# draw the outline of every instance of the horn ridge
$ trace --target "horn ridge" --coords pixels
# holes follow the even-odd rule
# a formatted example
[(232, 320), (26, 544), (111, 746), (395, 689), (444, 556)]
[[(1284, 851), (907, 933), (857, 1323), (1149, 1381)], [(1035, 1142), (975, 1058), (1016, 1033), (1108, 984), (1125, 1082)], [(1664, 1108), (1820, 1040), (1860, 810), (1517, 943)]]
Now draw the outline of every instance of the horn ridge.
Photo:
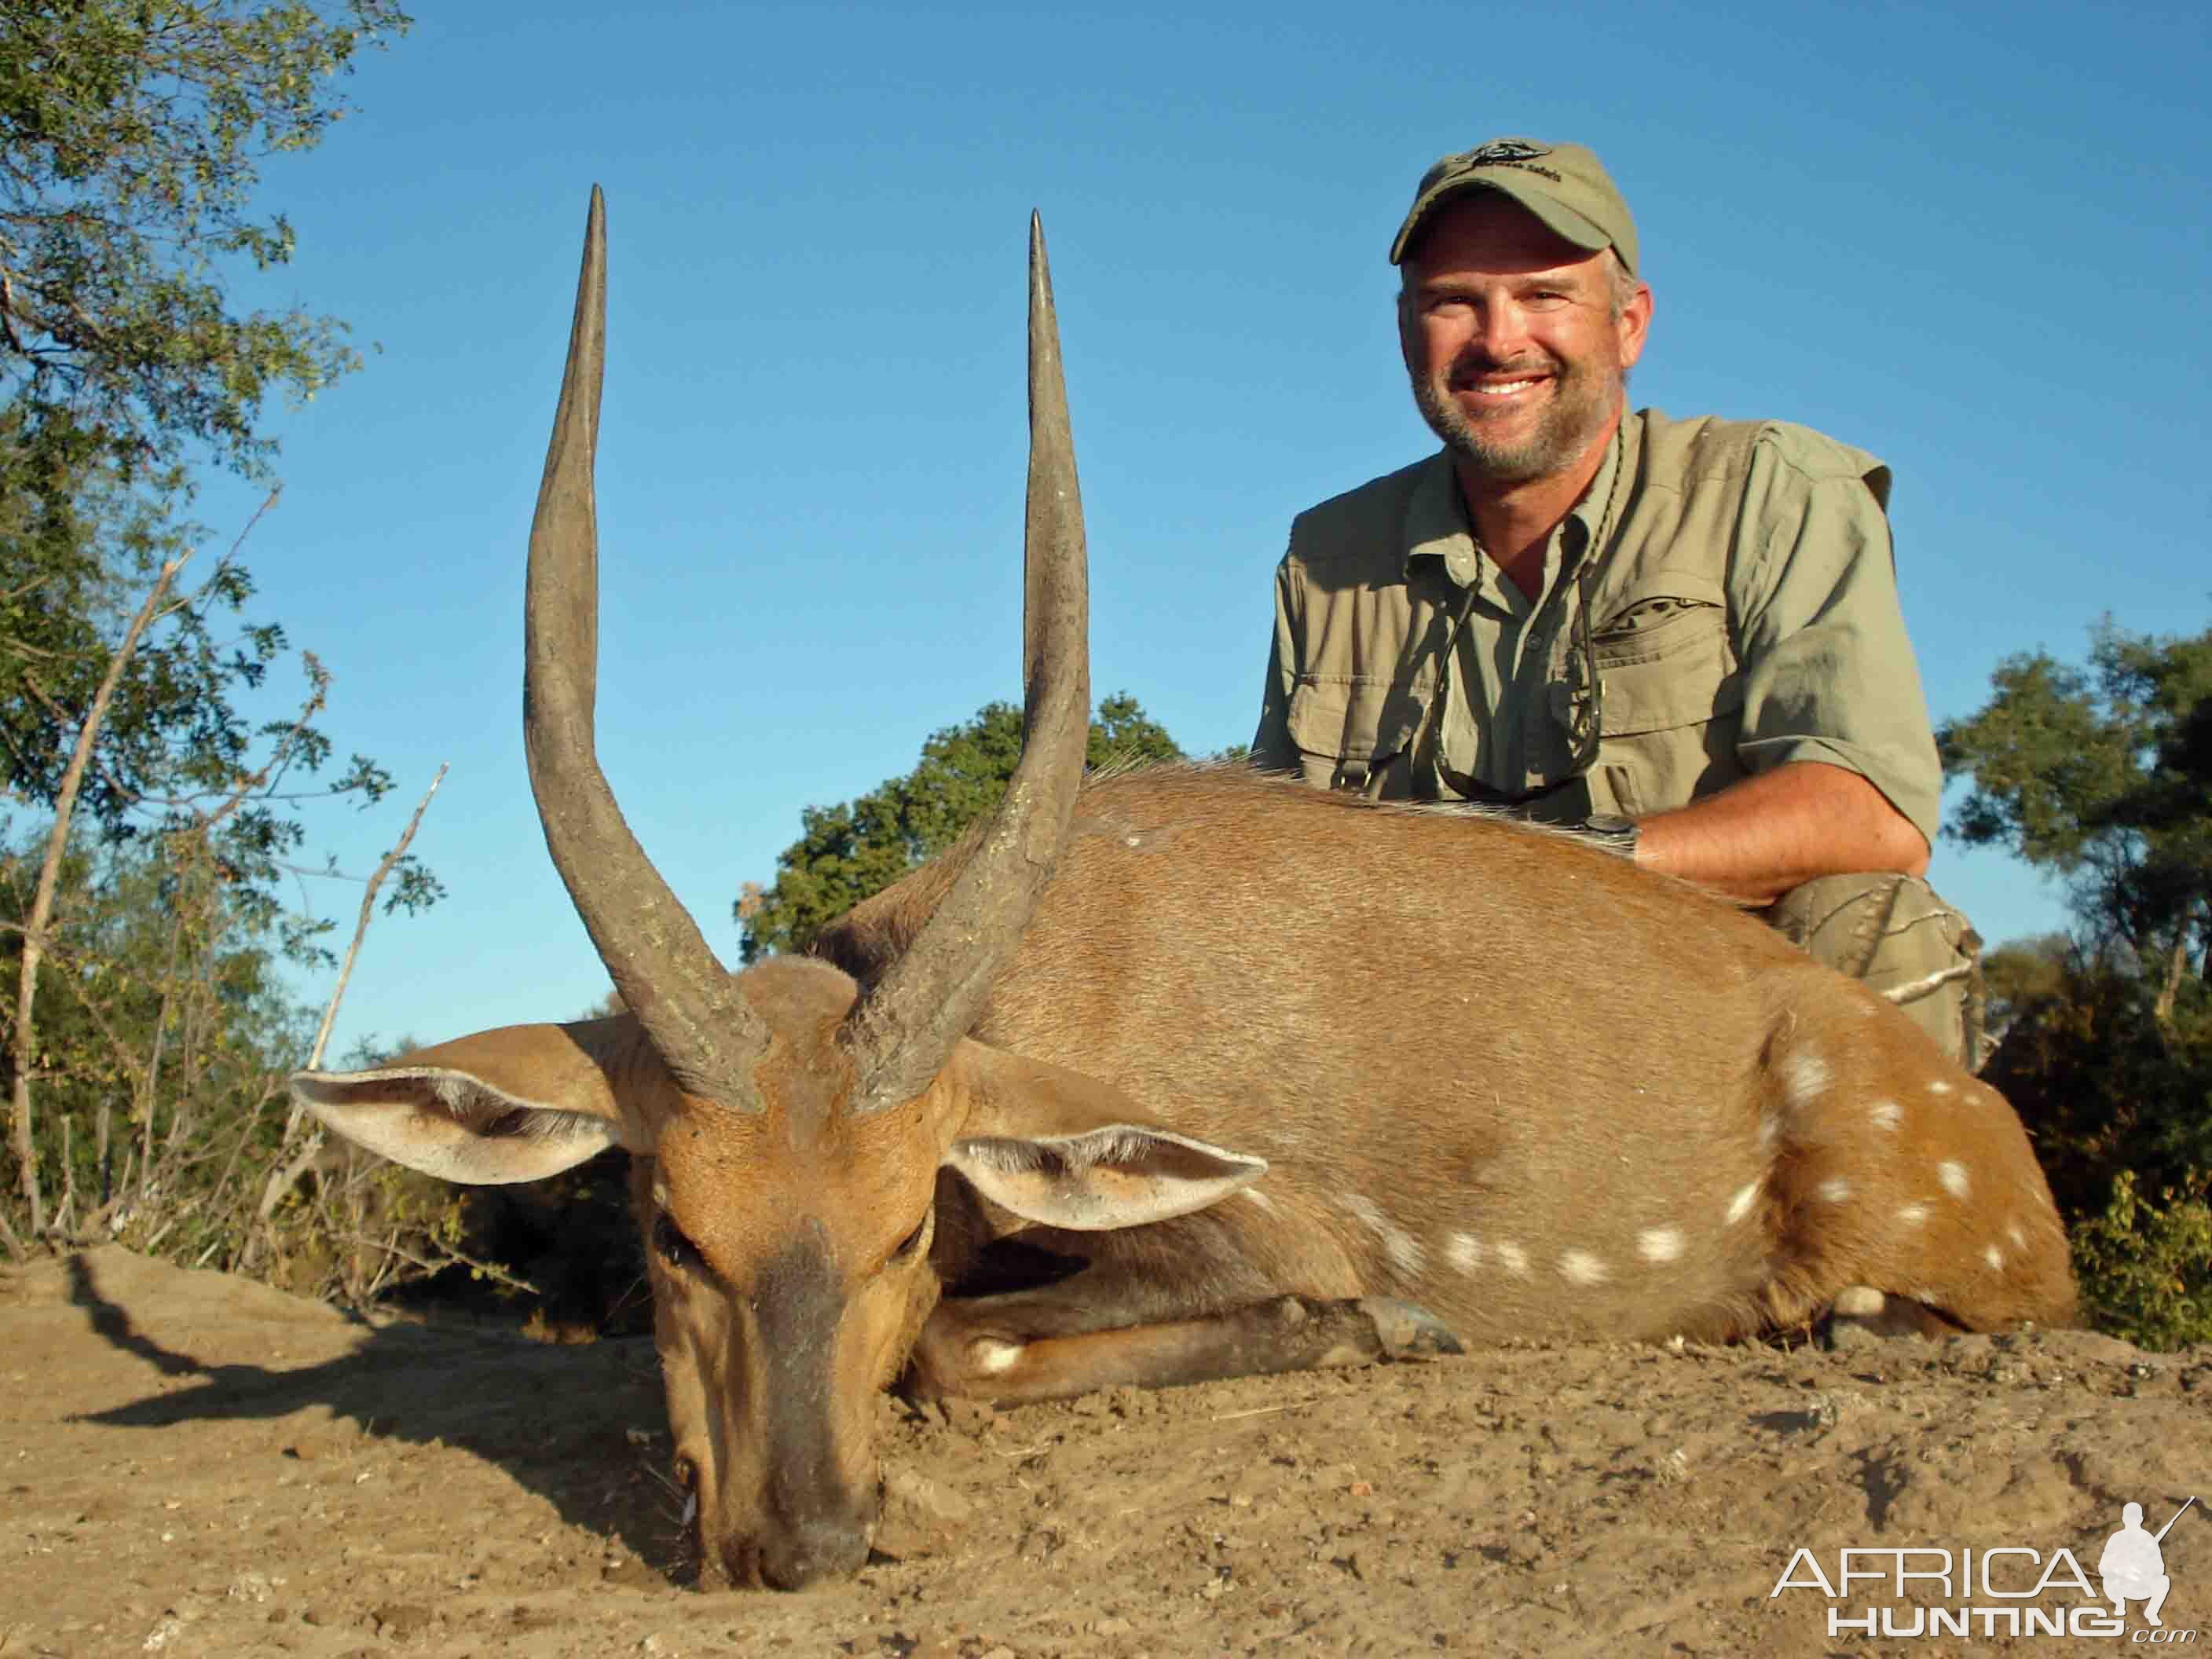
[(605, 360), (605, 245), (603, 194), (592, 186), (568, 353), (530, 540), (525, 611), (524, 738), (532, 785), (550, 855), (614, 984), (678, 1081), (688, 1091), (744, 1110), (762, 1109), (750, 1073), (768, 1044), (764, 1029), (624, 821), (595, 754), (598, 584), (594, 464)]
[(1030, 222), (1028, 348), (1030, 445), (1024, 528), (1024, 746), (1008, 789), (939, 908), (908, 948), (856, 1006), (841, 1032), (860, 1073), (855, 1111), (879, 1110), (921, 1094), (981, 1013), (997, 975), (1011, 960), (1066, 842), (1087, 749), (1090, 701), (1085, 541), (1054, 300), (1041, 220), (1034, 212)]

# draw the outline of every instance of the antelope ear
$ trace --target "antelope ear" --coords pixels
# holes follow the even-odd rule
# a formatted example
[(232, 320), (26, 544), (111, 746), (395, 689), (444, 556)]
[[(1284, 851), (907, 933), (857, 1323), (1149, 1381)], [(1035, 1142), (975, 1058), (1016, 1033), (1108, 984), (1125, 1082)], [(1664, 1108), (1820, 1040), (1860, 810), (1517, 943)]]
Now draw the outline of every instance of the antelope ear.
[(953, 1140), (943, 1159), (988, 1199), (1027, 1220), (1072, 1231), (1104, 1231), (1143, 1224), (1204, 1209), (1266, 1173), (1266, 1162), (1146, 1123), (1137, 1103), (1116, 1087), (1066, 1067), (1013, 1054), (971, 1040), (959, 1043), (941, 1081), (950, 1085), (965, 1134)]
[(1204, 1209), (1266, 1173), (1267, 1163), (1161, 1129), (1116, 1123), (1075, 1135), (1028, 1139), (1001, 1137), (973, 1138), (954, 1142), (945, 1160), (987, 1198), (1025, 1219), (1069, 1231), (1107, 1231), (1145, 1224)]
[(410, 1053), (385, 1066), (357, 1073), (299, 1072), (288, 1079), (294, 1099), (339, 1135), (407, 1167), (459, 1183), (483, 1184), (522, 1182), (558, 1173), (616, 1144), (647, 1152), (652, 1147), (641, 1115), (617, 1098), (609, 1081), (609, 1058), (641, 1040), (632, 1016), (568, 1024), (503, 1027)]

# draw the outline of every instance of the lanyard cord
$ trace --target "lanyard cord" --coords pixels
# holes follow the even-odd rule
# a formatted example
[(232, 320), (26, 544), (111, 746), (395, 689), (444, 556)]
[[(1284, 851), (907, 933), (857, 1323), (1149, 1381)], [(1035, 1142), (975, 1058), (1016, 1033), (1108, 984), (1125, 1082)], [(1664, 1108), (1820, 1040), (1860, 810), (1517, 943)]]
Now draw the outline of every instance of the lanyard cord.
[(1442, 758), (1442, 726), (1457, 641), (1475, 601), (1476, 587), (1471, 583), (1450, 622), (1439, 658), (1439, 672), (1445, 678), (1434, 706), (1435, 771), (1457, 793), (1472, 802), (1510, 808), (1529, 805), (1554, 793), (1584, 775), (1595, 763), (1602, 738), (1602, 684), (1597, 669), (1590, 617), (1592, 589), (1614, 524), (1629, 469), (1626, 443), (1616, 432), (1620, 449), (1613, 459), (1613, 474), (1598, 527), (1578, 558), (1574, 577), (1576, 593), (1573, 638), (1583, 700), (1571, 734), (1574, 747), (1567, 775), (1553, 782), (1517, 793), (1502, 791), (1447, 768)]

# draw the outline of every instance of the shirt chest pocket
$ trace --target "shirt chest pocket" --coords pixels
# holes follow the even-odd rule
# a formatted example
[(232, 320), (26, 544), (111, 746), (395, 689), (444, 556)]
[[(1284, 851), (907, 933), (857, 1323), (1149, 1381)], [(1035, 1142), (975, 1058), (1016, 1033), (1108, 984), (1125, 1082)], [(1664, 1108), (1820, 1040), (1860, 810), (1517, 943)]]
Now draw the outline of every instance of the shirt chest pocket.
[(1291, 737), (1299, 751), (1301, 774), (1308, 783), (1382, 798), (1401, 799), (1411, 794), (1410, 744), (1424, 706), (1425, 688), (1366, 678), (1302, 678), (1293, 690), (1285, 720)]
[(1591, 640), (1594, 664), (1601, 691), (1600, 768), (1620, 811), (1631, 816), (1677, 807), (1744, 775), (1735, 750), (1743, 701), (1741, 678), (1729, 627), (1724, 592), (1717, 582), (1696, 573), (1663, 568), (1651, 573), (1617, 601)]

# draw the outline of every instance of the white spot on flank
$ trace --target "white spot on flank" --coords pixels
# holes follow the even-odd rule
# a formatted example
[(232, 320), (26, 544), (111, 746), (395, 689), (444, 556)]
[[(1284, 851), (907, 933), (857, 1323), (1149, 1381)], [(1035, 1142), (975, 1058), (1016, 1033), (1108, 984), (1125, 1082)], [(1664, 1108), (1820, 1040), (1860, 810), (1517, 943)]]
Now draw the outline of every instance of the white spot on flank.
[(1726, 1211), (1725, 1220), (1728, 1224), (1734, 1224), (1741, 1221), (1749, 1212), (1759, 1194), (1761, 1182), (1754, 1179), (1739, 1188), (1730, 1200)]
[(1929, 1082), (1927, 1086), (1929, 1092), (1937, 1096), (1947, 1096), (1953, 1092), (1953, 1085), (1947, 1081), (1937, 1079)]
[(1970, 1191), (1970, 1180), (1963, 1165), (1954, 1160), (1944, 1160), (1937, 1165), (1937, 1174), (1941, 1184), (1954, 1198), (1964, 1201)]
[(1271, 1213), (1274, 1212), (1275, 1206), (1272, 1199), (1255, 1187), (1248, 1186), (1239, 1189), (1243, 1196), (1265, 1212)]
[(970, 1358), (978, 1370), (988, 1374), (1002, 1373), (1012, 1368), (1018, 1361), (1023, 1352), (1022, 1345), (994, 1338), (977, 1338), (970, 1346)]
[(1818, 1189), (1819, 1195), (1823, 1200), (1832, 1203), (1841, 1203), (1846, 1201), (1851, 1194), (1849, 1182), (1841, 1177), (1833, 1177), (1821, 1182)]
[(1393, 1223), (1371, 1200), (1356, 1194), (1348, 1195), (1341, 1200), (1345, 1210), (1376, 1234), (1393, 1267), (1409, 1278), (1419, 1275), (1425, 1263), (1425, 1252), (1419, 1241)]
[(1604, 1282), (1609, 1276), (1609, 1269), (1602, 1261), (1590, 1253), (1577, 1249), (1569, 1249), (1559, 1259), (1559, 1270), (1565, 1277), (1576, 1285), (1587, 1286)]
[(1876, 1127), (1885, 1131), (1895, 1132), (1901, 1123), (1902, 1109), (1895, 1101), (1883, 1100), (1874, 1103), (1870, 1109), (1870, 1116)]
[(1826, 1091), (1832, 1076), (1828, 1066), (1821, 1058), (1808, 1049), (1790, 1056), (1783, 1062), (1782, 1070), (1786, 1102), (1792, 1110), (1801, 1111), (1808, 1108)]
[(1513, 1242), (1501, 1240), (1494, 1247), (1500, 1263), (1512, 1273), (1525, 1277), (1528, 1270), (1528, 1258), (1524, 1250)]
[(1639, 1254), (1646, 1261), (1656, 1264), (1672, 1261), (1681, 1255), (1684, 1245), (1683, 1235), (1679, 1229), (1671, 1225), (1645, 1229), (1639, 1233), (1638, 1245)]
[(1984, 1249), (1984, 1258), (1992, 1270), (2002, 1269), (2003, 1260), (2002, 1253), (1996, 1246), (1992, 1245)]
[(1916, 1227), (1924, 1223), (1929, 1212), (1926, 1206), (1916, 1203), (1902, 1206), (1896, 1213), (1896, 1218), (1905, 1225)]
[(1478, 1237), (1466, 1232), (1454, 1232), (1447, 1238), (1446, 1251), (1447, 1260), (1453, 1267), (1462, 1273), (1471, 1273), (1479, 1266), (1481, 1254), (1481, 1244)]
[(1832, 1304), (1832, 1311), (1841, 1316), (1871, 1317), (1883, 1313), (1887, 1299), (1880, 1290), (1866, 1285), (1847, 1286), (1837, 1295)]

